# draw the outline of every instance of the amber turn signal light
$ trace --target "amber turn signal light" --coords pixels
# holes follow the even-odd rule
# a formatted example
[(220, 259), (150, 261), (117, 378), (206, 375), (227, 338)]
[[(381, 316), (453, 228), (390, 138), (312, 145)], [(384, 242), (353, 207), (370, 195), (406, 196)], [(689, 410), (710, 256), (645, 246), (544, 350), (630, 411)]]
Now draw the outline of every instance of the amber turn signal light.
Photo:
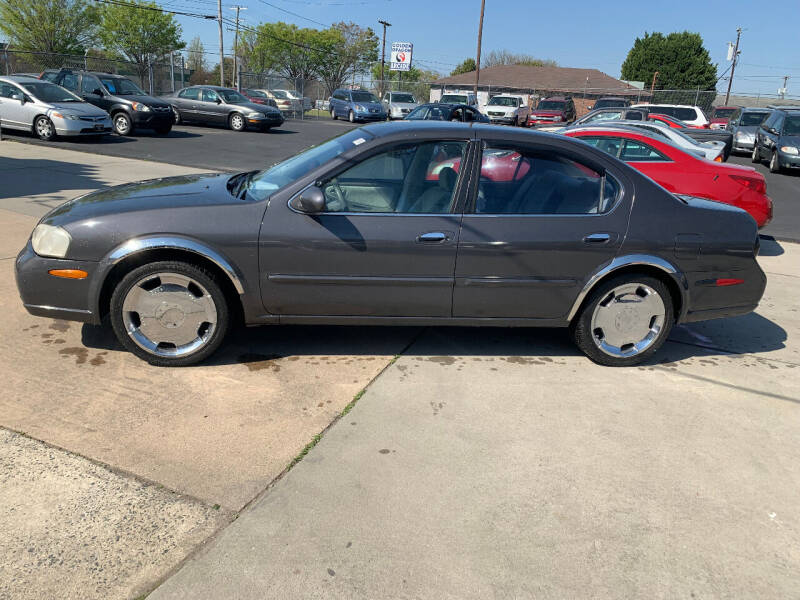
[(88, 272), (78, 269), (53, 269), (48, 271), (49, 274), (58, 277), (70, 279), (83, 279), (88, 276)]

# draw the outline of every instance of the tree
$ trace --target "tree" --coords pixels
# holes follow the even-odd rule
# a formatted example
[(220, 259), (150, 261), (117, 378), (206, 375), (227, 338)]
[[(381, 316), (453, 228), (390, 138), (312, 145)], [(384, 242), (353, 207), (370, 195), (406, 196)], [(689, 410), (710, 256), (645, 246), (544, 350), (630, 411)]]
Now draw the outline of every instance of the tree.
[(148, 65), (158, 61), (176, 50), (183, 48), (185, 44), (181, 40), (181, 27), (171, 14), (160, 12), (155, 2), (146, 2), (131, 0), (130, 3), (136, 6), (125, 6), (114, 4), (103, 5), (100, 11), (100, 25), (99, 36), (106, 48), (115, 50), (127, 59), (135, 64), (138, 75), (143, 82), (147, 79)]
[(288, 79), (309, 79), (313, 77), (318, 67), (321, 47), (331, 42), (321, 39), (320, 30), (305, 28), (299, 28), (295, 25), (281, 22), (274, 23), (261, 23), (255, 30), (245, 31), (241, 36), (240, 49), (248, 69), (252, 71), (273, 71)]
[(503, 65), (515, 65), (536, 66), (540, 67), (545, 66), (558, 66), (556, 61), (548, 59), (539, 59), (531, 55), (520, 53), (513, 53), (505, 49), (503, 50), (493, 50), (486, 55), (482, 61), (482, 68), (486, 68)]
[(371, 28), (363, 28), (353, 23), (340, 22), (335, 24), (328, 30), (330, 34), (326, 36), (320, 36), (319, 43), (326, 47), (319, 57), (319, 63), (317, 67), (317, 74), (325, 85), (328, 95), (343, 85), (347, 79), (367, 70), (369, 66), (378, 58), (378, 49), (379, 39)]
[[(219, 85), (220, 80), (219, 63), (217, 63), (210, 72), (200, 71), (197, 73), (203, 74), (196, 77), (192, 75), (190, 82), (201, 84), (208, 84)], [(235, 87), (235, 73), (233, 57), (224, 57), (224, 76), (225, 80), (223, 85), (226, 87)]]
[(187, 59), (186, 67), (193, 72), (205, 72), (207, 69), (207, 62), (205, 58), (205, 53), (204, 46), (199, 36), (195, 36), (189, 43), (186, 49)]
[(452, 76), (470, 72), (476, 71), (476, 63), (475, 59), (471, 58), (467, 58), (454, 69), (450, 74)]
[(716, 65), (711, 63), (710, 55), (703, 45), (701, 34), (684, 31), (664, 35), (658, 32), (650, 34), (646, 32), (643, 38), (637, 38), (622, 65), (621, 74), (623, 80), (644, 81), (648, 86), (652, 80), (654, 73), (658, 71), (656, 86), (661, 89), (689, 89), (714, 90), (717, 82)]
[(93, 44), (97, 35), (97, 10), (86, 0), (0, 0), (0, 29), (7, 37), (10, 44), (14, 49), (27, 51), (72, 54), (83, 54), (85, 49)]

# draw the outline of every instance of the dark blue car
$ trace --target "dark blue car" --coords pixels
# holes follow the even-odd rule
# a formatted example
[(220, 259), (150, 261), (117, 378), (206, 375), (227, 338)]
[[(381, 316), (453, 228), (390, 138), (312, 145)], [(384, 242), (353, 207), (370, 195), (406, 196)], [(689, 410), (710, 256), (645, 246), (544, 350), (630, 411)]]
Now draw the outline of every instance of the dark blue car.
[(373, 93), (363, 90), (352, 90), (340, 88), (334, 91), (330, 99), (330, 111), (332, 119), (345, 118), (351, 122), (364, 121), (383, 121), (387, 119), (387, 113), (379, 100)]

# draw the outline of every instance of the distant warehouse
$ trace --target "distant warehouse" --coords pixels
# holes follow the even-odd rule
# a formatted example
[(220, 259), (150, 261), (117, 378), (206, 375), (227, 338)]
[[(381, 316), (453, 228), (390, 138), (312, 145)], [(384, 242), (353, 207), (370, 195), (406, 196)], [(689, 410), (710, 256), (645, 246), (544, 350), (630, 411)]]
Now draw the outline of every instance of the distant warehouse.
[[(650, 96), (649, 92), (612, 77), (596, 69), (588, 69), (547, 66), (503, 65), (481, 69), (477, 101), (482, 110), (491, 97), (501, 93), (522, 96), (531, 107), (541, 98), (552, 96), (572, 96), (579, 114), (586, 112), (595, 99), (606, 96), (615, 96), (627, 98), (632, 102), (647, 101)], [(434, 102), (439, 100), (443, 93), (461, 93), (474, 91), (475, 71), (438, 79), (431, 86), (430, 101)]]

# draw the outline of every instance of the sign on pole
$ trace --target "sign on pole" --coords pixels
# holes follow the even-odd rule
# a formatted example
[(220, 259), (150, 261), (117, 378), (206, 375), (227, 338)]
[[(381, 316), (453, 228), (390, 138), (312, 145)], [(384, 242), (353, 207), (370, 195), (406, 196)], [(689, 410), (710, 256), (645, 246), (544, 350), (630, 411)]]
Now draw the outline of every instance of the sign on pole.
[(391, 46), (391, 59), (390, 70), (395, 71), (409, 71), (411, 66), (413, 44), (402, 42), (393, 42)]

